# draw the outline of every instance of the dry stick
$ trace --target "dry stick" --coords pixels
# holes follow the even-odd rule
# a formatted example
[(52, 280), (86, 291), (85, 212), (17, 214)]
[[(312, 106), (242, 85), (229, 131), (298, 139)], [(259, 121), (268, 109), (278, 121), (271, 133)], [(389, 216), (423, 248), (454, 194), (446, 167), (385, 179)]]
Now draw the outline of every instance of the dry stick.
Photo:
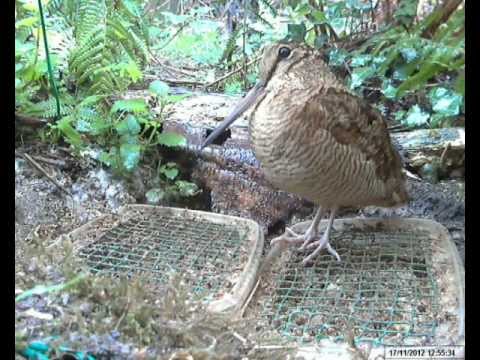
[(258, 276), (257, 274), (258, 279), (254, 287), (243, 305), (240, 310), (239, 318), (243, 318), (245, 311), (254, 295), (255, 294), (257, 289), (260, 284), (260, 280), (261, 272), (263, 269), (262, 267), (260, 270), (259, 268)]
[(32, 158), (38, 161), (42, 162), (55, 166), (64, 167), (66, 166), (66, 162), (62, 160), (58, 160), (47, 158), (40, 156), (33, 156), (32, 154)]
[[(71, 196), (71, 194), (55, 179), (40, 165), (30, 156), (26, 153), (23, 153), (23, 156), (32, 166), (44, 175), (45, 175), (48, 180), (49, 180), (67, 195)], [(20, 154), (16, 152), (16, 155), (22, 156), (22, 154)]]
[(187, 80), (180, 80), (163, 78), (161, 80), (171, 85), (180, 85), (201, 86), (205, 86), (205, 84), (200, 82)]
[(448, 142), (445, 147), (441, 155), (440, 160), (440, 168), (443, 168), (445, 161), (447, 151), (450, 149), (452, 143)]
[[(206, 85), (205, 88), (207, 88), (217, 84), (218, 83), (243, 70), (244, 69), (243, 66), (239, 68), (230, 72), (225, 75)], [(261, 56), (258, 57), (252, 60), (245, 64), (245, 67), (247, 67), (260, 60)]]
[(33, 127), (40, 127), (44, 126), (48, 124), (48, 121), (38, 118), (22, 115), (18, 113), (15, 113), (15, 119), (16, 123), (17, 121), (23, 125), (27, 125)]
[(122, 313), (115, 326), (114, 329), (115, 330), (117, 331), (122, 321), (123, 321), (129, 310), (131, 302), (129, 297), (127, 303), (123, 312)]

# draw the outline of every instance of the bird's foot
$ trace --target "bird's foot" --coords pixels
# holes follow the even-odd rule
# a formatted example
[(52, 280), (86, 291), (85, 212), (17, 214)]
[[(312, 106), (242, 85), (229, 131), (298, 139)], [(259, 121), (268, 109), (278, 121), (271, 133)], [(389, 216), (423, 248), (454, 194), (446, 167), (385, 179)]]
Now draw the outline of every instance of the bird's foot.
[(315, 226), (311, 225), (304, 234), (299, 234), (295, 232), (291, 229), (287, 227), (285, 229), (285, 233), (280, 236), (276, 238), (272, 239), (271, 244), (273, 245), (279, 242), (286, 244), (292, 245), (301, 243), (302, 244), (299, 249), (302, 250), (306, 248), (308, 244), (315, 240), (317, 236), (317, 232)]
[(341, 259), (337, 252), (332, 247), (329, 242), (329, 238), (327, 233), (325, 233), (320, 240), (313, 242), (310, 243), (307, 247), (308, 249), (312, 248), (316, 248), (315, 249), (311, 254), (304, 258), (303, 263), (305, 265), (313, 260), (320, 252), (323, 248), (326, 248), (329, 253), (334, 256), (338, 260), (336, 261), (341, 261)]

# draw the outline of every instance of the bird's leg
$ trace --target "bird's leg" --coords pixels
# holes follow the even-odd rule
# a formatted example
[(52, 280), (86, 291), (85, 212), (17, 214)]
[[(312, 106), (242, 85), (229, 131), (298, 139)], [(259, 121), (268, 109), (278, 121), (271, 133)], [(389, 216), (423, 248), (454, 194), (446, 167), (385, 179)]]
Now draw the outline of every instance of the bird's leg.
[(321, 220), (323, 216), (323, 210), (321, 206), (320, 206), (317, 211), (311, 224), (307, 230), (304, 235), (304, 241), (300, 248), (298, 249), (303, 250), (307, 247), (308, 243), (309, 244), (317, 237), (318, 233), (318, 228)]
[(287, 227), (284, 234), (276, 238), (272, 239), (271, 246), (278, 242), (281, 242), (293, 244), (302, 243), (300, 249), (303, 249), (317, 237), (318, 233), (318, 227), (320, 222), (323, 215), (322, 207), (319, 207), (312, 222), (304, 234), (297, 234), (292, 230)]
[(335, 208), (331, 208), (331, 211), (326, 230), (319, 241), (314, 242), (309, 245), (308, 248), (316, 247), (316, 249), (308, 256), (303, 260), (303, 264), (307, 263), (314, 259), (324, 247), (326, 248), (329, 253), (336, 257), (337, 261), (341, 260), (337, 252), (333, 249), (329, 243), (329, 237), (330, 233), (336, 213), (338, 208), (334, 207)]

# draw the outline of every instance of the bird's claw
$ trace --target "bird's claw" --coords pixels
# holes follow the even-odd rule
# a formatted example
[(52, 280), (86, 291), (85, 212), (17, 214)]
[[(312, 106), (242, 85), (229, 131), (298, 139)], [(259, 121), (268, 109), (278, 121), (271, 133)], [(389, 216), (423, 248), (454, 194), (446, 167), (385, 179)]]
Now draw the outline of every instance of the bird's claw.
[(335, 251), (329, 243), (327, 238), (324, 235), (320, 240), (314, 241), (317, 235), (316, 232), (309, 228), (304, 234), (298, 234), (289, 228), (287, 227), (283, 234), (271, 240), (271, 246), (279, 246), (284, 247), (290, 245), (303, 244), (297, 249), (301, 251), (314, 248), (316, 249), (304, 259), (303, 262), (304, 265), (312, 261), (320, 252), (324, 248), (339, 261), (341, 261), (341, 259), (337, 252)]
[(294, 232), (294, 231), (287, 227), (286, 229), (285, 227), (285, 232), (281, 235), (271, 240), (271, 246), (273, 246), (277, 244), (282, 245), (293, 244), (291, 245), (296, 244), (300, 242), (303, 242), (303, 235), (300, 235)]
[(333, 248), (328, 241), (328, 239), (326, 242), (324, 238), (321, 239), (321, 240), (313, 242), (314, 243), (309, 244), (308, 249), (312, 248), (316, 246), (316, 249), (302, 261), (304, 265), (305, 265), (313, 260), (320, 252), (323, 248), (327, 248), (326, 249), (331, 255), (335, 257), (338, 262), (342, 261), (341, 260), (340, 256), (338, 254)]

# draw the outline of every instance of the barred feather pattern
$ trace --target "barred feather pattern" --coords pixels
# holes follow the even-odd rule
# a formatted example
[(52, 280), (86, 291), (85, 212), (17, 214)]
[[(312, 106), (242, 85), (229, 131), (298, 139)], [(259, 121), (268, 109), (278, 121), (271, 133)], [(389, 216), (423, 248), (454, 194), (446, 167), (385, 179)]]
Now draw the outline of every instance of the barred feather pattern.
[(253, 148), (268, 180), (278, 188), (301, 196), (325, 207), (342, 206), (376, 206), (395, 207), (407, 203), (408, 197), (400, 157), (392, 145), (386, 124), (380, 113), (355, 95), (336, 79), (321, 58), (313, 49), (295, 45), (288, 59), (278, 60), (278, 49), (285, 44), (276, 44), (266, 50), (261, 63), (261, 75), (265, 84), (265, 91), (257, 100), (250, 113), (250, 134)]

